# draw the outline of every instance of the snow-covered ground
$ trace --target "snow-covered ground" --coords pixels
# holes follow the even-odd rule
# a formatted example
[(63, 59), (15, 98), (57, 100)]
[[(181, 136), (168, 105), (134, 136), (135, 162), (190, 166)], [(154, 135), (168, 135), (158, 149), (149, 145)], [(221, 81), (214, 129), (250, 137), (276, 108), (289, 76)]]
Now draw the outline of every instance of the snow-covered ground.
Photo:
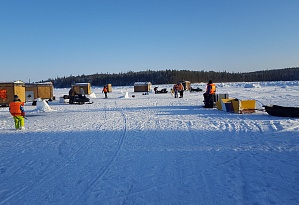
[[(54, 93), (57, 100), (49, 103), (51, 109), (46, 109), (26, 103), (27, 118), (24, 131), (15, 131), (12, 118), (7, 108), (0, 108), (0, 204), (78, 204), (223, 204), (299, 204), (299, 118), (291, 118), (273, 117), (262, 111), (258, 111), (252, 114), (236, 114), (202, 107), (203, 102), (202, 92), (196, 93), (185, 92), (184, 98), (174, 98), (170, 93), (142, 95), (142, 93), (133, 93), (133, 87), (113, 87), (113, 92), (108, 94), (108, 99), (104, 99), (101, 88), (92, 88), (95, 98), (91, 98), (94, 104), (74, 105), (59, 103), (59, 97), (68, 93), (68, 89), (55, 89)], [(234, 83), (218, 84), (218, 93), (227, 93), (232, 97), (243, 99), (258, 99), (257, 109), (266, 104), (275, 104), (287, 106), (299, 106), (299, 82), (268, 82), (266, 83)], [(159, 85), (159, 89), (166, 88), (170, 91), (171, 85)], [(205, 84), (191, 85), (204, 89)], [(124, 97), (127, 91), (129, 98)]]

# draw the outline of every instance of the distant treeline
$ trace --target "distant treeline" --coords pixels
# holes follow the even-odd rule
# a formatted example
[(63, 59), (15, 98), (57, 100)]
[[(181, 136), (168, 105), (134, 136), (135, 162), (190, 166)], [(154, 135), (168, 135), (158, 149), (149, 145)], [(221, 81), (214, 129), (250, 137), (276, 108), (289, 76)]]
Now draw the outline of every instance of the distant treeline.
[(153, 84), (173, 84), (179, 81), (184, 80), (190, 81), (192, 83), (208, 82), (208, 80), (212, 79), (214, 83), (227, 82), (248, 82), (271, 81), (288, 81), (299, 80), (299, 67), (293, 67), (295, 68), (290, 68), (267, 70), (252, 72), (241, 73), (227, 72), (226, 71), (220, 72), (209, 71), (171, 70), (163, 70), (157, 71), (149, 70), (137, 72), (130, 71), (125, 73), (112, 74), (108, 73), (100, 73), (89, 75), (83, 75), (64, 77), (58, 77), (54, 79), (49, 79), (41, 82), (46, 82), (51, 81), (55, 88), (66, 88), (70, 87), (73, 83), (91, 83), (92, 86), (102, 86), (107, 84), (111, 84), (114, 86), (132, 86), (136, 82), (150, 82)]

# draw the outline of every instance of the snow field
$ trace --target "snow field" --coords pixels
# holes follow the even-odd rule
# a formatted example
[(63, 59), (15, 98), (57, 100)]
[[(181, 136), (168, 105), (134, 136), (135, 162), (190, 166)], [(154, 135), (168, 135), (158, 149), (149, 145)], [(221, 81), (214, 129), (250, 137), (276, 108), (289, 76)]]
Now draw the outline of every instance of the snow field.
[[(15, 131), (7, 108), (0, 108), (0, 204), (210, 204), (299, 204), (299, 134), (299, 119), (274, 117), (262, 111), (251, 114), (235, 114), (202, 107), (202, 93), (193, 93), (185, 92), (184, 97), (176, 99), (169, 93), (144, 95), (132, 92), (132, 87), (114, 87), (113, 92), (108, 94), (108, 99), (104, 99), (101, 88), (93, 88), (94, 93), (93, 104), (75, 105), (64, 104), (57, 101), (49, 102), (51, 109), (45, 111), (27, 103), (25, 107), (27, 118), (24, 131)], [(231, 97), (243, 99), (255, 99), (259, 101), (258, 108), (267, 103), (294, 106), (299, 106), (299, 85), (295, 82), (282, 85), (278, 82), (247, 88), (241, 83), (219, 84), (218, 93), (229, 93)], [(69, 91), (65, 89), (55, 89), (54, 93), (58, 98)], [(159, 85), (159, 89), (164, 87), (170, 89), (171, 85)], [(125, 91), (129, 93), (129, 98), (124, 98)], [(197, 84), (203, 88), (205, 84)]]

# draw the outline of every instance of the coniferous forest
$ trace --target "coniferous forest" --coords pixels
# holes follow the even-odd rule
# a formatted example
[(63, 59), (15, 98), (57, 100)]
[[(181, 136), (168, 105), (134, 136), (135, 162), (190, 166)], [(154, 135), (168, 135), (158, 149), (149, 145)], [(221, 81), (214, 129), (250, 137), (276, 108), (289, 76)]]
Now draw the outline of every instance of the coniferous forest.
[(224, 71), (220, 72), (209, 71), (171, 70), (164, 70), (156, 71), (150, 70), (135, 72), (131, 71), (123, 73), (114, 74), (106, 73), (100, 73), (88, 75), (82, 75), (65, 77), (58, 77), (54, 79), (50, 79), (41, 82), (47, 82), (51, 81), (55, 88), (66, 88), (70, 87), (73, 83), (91, 83), (92, 86), (102, 86), (107, 84), (111, 84), (114, 86), (129, 86), (134, 85), (135, 82), (150, 82), (153, 84), (172, 84), (182, 80), (186, 80), (192, 83), (208, 82), (208, 80), (212, 79), (214, 83), (227, 82), (248, 82), (271, 81), (288, 81), (299, 80), (299, 67), (290, 68), (267, 70), (258, 71), (252, 72), (236, 73), (232, 72), (232, 73)]

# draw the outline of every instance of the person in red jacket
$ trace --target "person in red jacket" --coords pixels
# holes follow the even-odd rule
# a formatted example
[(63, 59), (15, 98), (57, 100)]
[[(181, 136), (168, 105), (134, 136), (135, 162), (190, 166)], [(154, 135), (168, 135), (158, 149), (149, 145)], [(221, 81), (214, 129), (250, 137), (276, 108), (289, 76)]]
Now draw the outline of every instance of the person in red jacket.
[(24, 102), (21, 102), (18, 96), (16, 94), (14, 97), (14, 101), (9, 104), (9, 110), (14, 119), (15, 126), (16, 130), (24, 130), (25, 128), (25, 112), (23, 106), (24, 106)]
[(204, 102), (205, 106), (203, 107), (209, 108), (213, 108), (214, 106), (215, 97), (216, 89), (216, 85), (211, 81), (213, 80), (209, 80), (208, 85), (207, 83), (206, 92), (202, 95), (204, 95)]
[(176, 98), (178, 98), (179, 87), (178, 84), (176, 84), (173, 86), (174, 96)]

